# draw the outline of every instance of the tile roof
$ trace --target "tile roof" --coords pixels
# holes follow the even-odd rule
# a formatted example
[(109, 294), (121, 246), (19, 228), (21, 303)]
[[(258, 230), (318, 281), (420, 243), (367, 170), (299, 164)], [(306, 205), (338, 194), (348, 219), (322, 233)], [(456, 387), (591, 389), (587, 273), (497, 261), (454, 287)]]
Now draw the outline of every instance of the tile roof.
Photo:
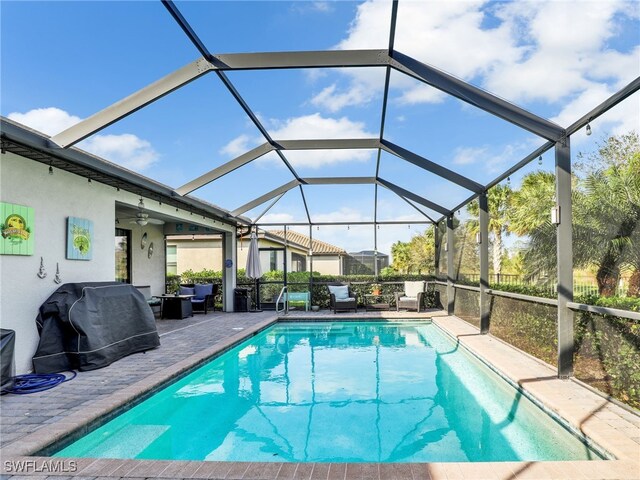
[[(313, 239), (313, 245), (312, 249), (314, 254), (346, 254), (347, 252), (341, 248), (319, 240)], [(287, 236), (287, 241), (297, 244), (307, 249), (310, 247), (310, 237), (297, 232), (288, 230), (286, 233)], [(271, 236), (277, 237), (283, 241), (284, 241), (285, 233), (283, 230), (269, 230), (265, 232)]]

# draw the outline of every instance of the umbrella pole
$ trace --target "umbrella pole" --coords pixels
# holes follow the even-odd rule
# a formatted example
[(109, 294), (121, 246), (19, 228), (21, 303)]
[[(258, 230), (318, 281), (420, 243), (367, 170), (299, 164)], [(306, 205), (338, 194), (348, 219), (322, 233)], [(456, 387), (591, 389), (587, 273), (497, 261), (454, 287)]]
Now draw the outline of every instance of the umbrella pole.
[(259, 280), (257, 277), (255, 280), (254, 278), (255, 290), (255, 306), (253, 311), (256, 312), (262, 312), (261, 308), (260, 299), (259, 284)]

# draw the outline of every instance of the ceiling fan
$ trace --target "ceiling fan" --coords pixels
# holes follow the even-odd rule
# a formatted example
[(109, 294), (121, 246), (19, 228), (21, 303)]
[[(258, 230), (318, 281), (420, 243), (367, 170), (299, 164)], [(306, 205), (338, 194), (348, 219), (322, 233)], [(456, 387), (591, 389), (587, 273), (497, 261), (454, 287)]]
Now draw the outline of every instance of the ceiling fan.
[[(138, 206), (138, 210), (135, 215), (135, 217), (124, 218), (123, 220), (129, 220), (129, 223), (135, 223), (140, 226), (144, 226), (148, 224), (161, 225), (165, 223), (163, 220), (152, 218), (150, 218), (148, 213), (146, 213), (144, 203), (141, 197)], [(116, 223), (119, 223), (119, 219), (116, 219)]]

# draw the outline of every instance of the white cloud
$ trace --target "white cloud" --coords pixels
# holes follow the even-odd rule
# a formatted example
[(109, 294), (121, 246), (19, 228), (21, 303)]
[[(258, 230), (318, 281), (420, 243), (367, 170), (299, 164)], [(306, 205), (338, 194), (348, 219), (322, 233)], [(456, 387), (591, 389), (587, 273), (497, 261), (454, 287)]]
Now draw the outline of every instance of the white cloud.
[(61, 109), (52, 107), (45, 108), (33, 109), (25, 113), (13, 112), (8, 115), (8, 118), (34, 129), (47, 135), (53, 136), (81, 121), (81, 118), (70, 114)]
[(260, 138), (251, 138), (249, 135), (243, 134), (228, 142), (225, 146), (220, 149), (220, 153), (227, 155), (231, 157), (236, 157), (250, 150), (256, 146), (260, 143)]
[(468, 147), (459, 147), (454, 150), (451, 162), (457, 165), (471, 165), (473, 164), (481, 166), (483, 172), (494, 173), (498, 173), (504, 171), (507, 167), (515, 164), (523, 158), (528, 153), (542, 144), (543, 140), (534, 137), (526, 141), (503, 145), (487, 145)]
[(325, 1), (313, 1), (315, 2), (311, 2), (312, 8), (317, 11), (322, 12), (329, 12), (333, 11), (333, 7), (332, 6), (329, 2)]
[(454, 154), (453, 163), (459, 165), (466, 165), (476, 163), (482, 158), (484, 158), (488, 147), (459, 147), (455, 149)]
[(96, 135), (80, 143), (79, 146), (88, 151), (131, 170), (137, 171), (141, 171), (145, 170), (158, 160), (158, 154), (148, 141), (141, 139), (135, 135), (131, 134), (122, 134), (120, 135)]
[[(626, 134), (630, 131), (640, 132), (640, 94), (636, 93), (595, 120), (591, 122), (592, 129), (606, 136)], [(571, 123), (585, 114), (613, 94), (614, 90), (604, 85), (595, 85), (586, 90), (565, 105), (561, 112), (551, 120), (563, 126), (567, 126)], [(587, 138), (583, 129), (572, 136), (572, 146), (583, 143)]]
[[(559, 105), (567, 100), (597, 96), (605, 87), (612, 93), (640, 75), (640, 45), (625, 51), (616, 51), (614, 40), (625, 24), (636, 28), (640, 13), (640, 2), (623, 0), (591, 1), (544, 1), (493, 2), (474, 0), (473, 1), (421, 2), (400, 2), (396, 30), (395, 48), (399, 51), (477, 85), (516, 103), (540, 102)], [(359, 5), (345, 38), (335, 47), (341, 49), (387, 48), (391, 5), (387, 2), (367, 1)], [(380, 89), (371, 89), (370, 76), (364, 76), (357, 69), (341, 71), (349, 85), (341, 88), (335, 80), (313, 99), (314, 103), (333, 112), (350, 105), (360, 105), (380, 96)], [(445, 98), (444, 94), (394, 71), (390, 88), (395, 95), (392, 99), (402, 104), (437, 103)], [(626, 125), (633, 119), (620, 119)], [(635, 23), (628, 25), (629, 17)]]
[[(110, 135), (101, 135), (97, 134), (77, 144), (78, 147), (127, 168), (137, 171), (142, 171), (146, 169), (158, 160), (159, 156), (148, 141), (142, 139), (132, 134)], [(48, 135), (52, 136), (83, 120), (59, 108), (49, 107), (47, 108), (34, 109), (25, 113), (13, 112), (9, 114), (8, 118)]]
[(336, 93), (337, 87), (337, 83), (333, 84), (325, 88), (311, 99), (312, 105), (323, 107), (331, 112), (336, 112), (347, 106), (356, 104), (360, 105), (368, 102), (373, 99), (372, 90), (365, 88), (365, 84), (359, 84), (355, 85), (350, 89), (340, 93)]

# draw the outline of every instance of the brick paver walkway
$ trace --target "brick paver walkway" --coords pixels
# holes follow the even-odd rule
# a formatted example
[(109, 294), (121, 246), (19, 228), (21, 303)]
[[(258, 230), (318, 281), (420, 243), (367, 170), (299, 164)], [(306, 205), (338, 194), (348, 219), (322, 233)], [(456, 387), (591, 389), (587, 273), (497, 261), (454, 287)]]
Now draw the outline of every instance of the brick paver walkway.
[(113, 393), (137, 382), (226, 338), (236, 334), (243, 329), (276, 315), (272, 312), (227, 314), (216, 312), (206, 316), (198, 315), (182, 320), (157, 320), (161, 344), (159, 348), (147, 352), (130, 355), (104, 368), (86, 372), (79, 372), (76, 378), (47, 391), (26, 395), (5, 395), (0, 398), (0, 448), (50, 424), (61, 420)]

